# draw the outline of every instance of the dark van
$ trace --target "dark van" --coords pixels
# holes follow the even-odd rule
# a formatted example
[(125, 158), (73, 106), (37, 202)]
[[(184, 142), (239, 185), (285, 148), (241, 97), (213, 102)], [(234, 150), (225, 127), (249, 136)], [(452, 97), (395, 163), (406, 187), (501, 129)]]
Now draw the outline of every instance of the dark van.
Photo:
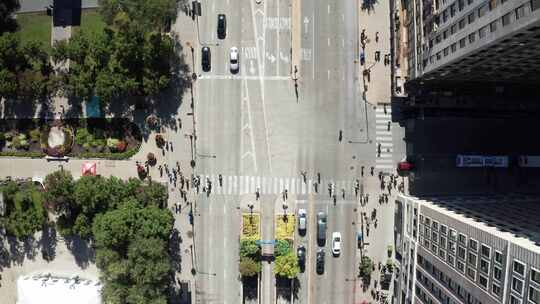
[(202, 70), (205, 72), (207, 72), (211, 70), (211, 55), (210, 48), (206, 46), (204, 46), (201, 50), (201, 60)]
[(226, 35), (226, 16), (223, 14), (218, 14), (217, 31), (217, 35), (219, 39), (225, 39)]

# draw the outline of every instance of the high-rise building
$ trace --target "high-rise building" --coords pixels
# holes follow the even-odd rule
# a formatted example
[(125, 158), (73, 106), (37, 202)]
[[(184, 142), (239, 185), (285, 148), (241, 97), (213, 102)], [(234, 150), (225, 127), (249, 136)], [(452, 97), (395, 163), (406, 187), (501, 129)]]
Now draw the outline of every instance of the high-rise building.
[(395, 224), (395, 240), (397, 271), (394, 283), (394, 303), (461, 303), (472, 304), (483, 303), (540, 304), (540, 198), (520, 195), (462, 197), (418, 198), (401, 195), (396, 199)]
[(433, 81), (456, 82), (536, 82), (540, 81), (540, 0), (396, 0), (394, 23), (395, 36), (394, 53), (396, 62), (401, 68), (401, 78), (407, 79), (411, 85)]

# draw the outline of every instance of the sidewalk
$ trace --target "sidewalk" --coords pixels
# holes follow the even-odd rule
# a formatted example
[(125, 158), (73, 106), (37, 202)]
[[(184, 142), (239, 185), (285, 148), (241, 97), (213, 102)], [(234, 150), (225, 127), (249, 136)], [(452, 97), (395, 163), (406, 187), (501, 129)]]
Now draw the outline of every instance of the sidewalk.
[[(365, 65), (359, 65), (360, 70), (358, 75), (363, 75), (361, 85), (360, 91), (365, 98), (369, 103), (374, 105), (383, 103), (388, 105), (391, 101), (391, 64), (384, 65), (384, 61), (385, 55), (390, 54), (390, 21), (389, 17), (390, 9), (388, 1), (358, 0), (359, 35), (360, 47), (362, 47), (362, 32), (364, 29), (365, 37), (365, 46), (364, 50), (365, 58)], [(375, 61), (375, 55), (376, 51), (380, 51), (380, 61)], [(368, 8), (362, 7), (367, 3), (373, 3), (373, 6)], [(365, 70), (369, 70), (369, 76), (363, 74)], [(378, 41), (376, 41), (376, 33), (378, 33)], [(358, 54), (358, 60), (360, 60), (360, 54)]]

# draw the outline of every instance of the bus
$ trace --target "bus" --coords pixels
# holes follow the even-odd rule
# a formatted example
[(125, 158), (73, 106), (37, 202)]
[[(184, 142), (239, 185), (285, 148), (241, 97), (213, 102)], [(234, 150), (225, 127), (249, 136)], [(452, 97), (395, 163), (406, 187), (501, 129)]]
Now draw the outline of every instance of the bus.
[(524, 155), (520, 155), (518, 158), (518, 163), (519, 167), (540, 167), (540, 156)]

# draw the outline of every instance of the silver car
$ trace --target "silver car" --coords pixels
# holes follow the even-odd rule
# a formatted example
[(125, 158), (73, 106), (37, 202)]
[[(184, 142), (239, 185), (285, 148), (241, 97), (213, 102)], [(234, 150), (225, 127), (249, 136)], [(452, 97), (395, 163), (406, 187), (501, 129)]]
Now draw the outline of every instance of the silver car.
[(239, 70), (239, 53), (237, 48), (235, 47), (231, 47), (230, 52), (230, 69), (232, 73), (237, 73)]
[(298, 212), (298, 229), (300, 234), (305, 234), (307, 227), (307, 220), (306, 215), (307, 213), (305, 209), (299, 209)]

